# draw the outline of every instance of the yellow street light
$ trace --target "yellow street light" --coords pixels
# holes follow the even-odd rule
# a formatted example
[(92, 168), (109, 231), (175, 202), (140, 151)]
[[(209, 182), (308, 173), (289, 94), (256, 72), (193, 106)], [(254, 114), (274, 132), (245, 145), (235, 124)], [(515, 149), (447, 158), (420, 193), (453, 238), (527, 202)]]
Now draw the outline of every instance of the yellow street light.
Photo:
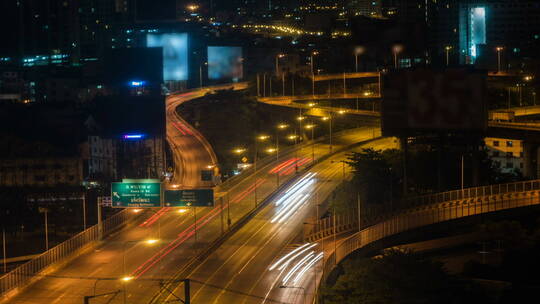
[(298, 137), (297, 136), (297, 135), (290, 135), (287, 137), (289, 140), (293, 140)]
[(530, 81), (534, 78), (531, 76), (525, 76), (524, 79), (524, 81)]
[(280, 124), (276, 127), (279, 129), (284, 129), (288, 127), (288, 125), (286, 124)]
[(314, 56), (318, 55), (320, 53), (317, 51), (312, 51), (311, 55), (312, 54)]
[(261, 135), (257, 137), (258, 140), (263, 141), (269, 138), (271, 136), (265, 135)]
[(324, 115), (321, 119), (324, 121), (326, 121), (330, 119), (329, 117), (325, 116)]
[(192, 12), (197, 10), (199, 7), (198, 5), (194, 4), (190, 4), (186, 6), (187, 9)]
[(125, 282), (129, 281), (133, 279), (134, 278), (130, 276), (126, 276), (121, 279), (121, 280)]
[(180, 209), (179, 208), (178, 213), (182, 214), (188, 212), (188, 209)]
[(266, 149), (266, 152), (269, 153), (273, 153), (277, 151), (277, 149), (275, 148), (270, 148)]
[(309, 107), (313, 107), (317, 104), (312, 102), (307, 104)]
[(147, 243), (145, 244), (151, 245), (156, 243), (160, 240), (156, 239), (149, 239), (145, 241)]
[(242, 148), (237, 148), (233, 150), (234, 153), (239, 154), (240, 154), (246, 151), (246, 149)]
[(307, 129), (311, 129), (315, 127), (317, 125), (311, 124), (309, 124), (304, 127)]
[(142, 209), (133, 209), (133, 211), (132, 209), (133, 213), (138, 213), (142, 211)]
[(297, 120), (301, 121), (305, 119), (307, 117), (303, 116), (299, 116), (298, 115)]
[(338, 114), (342, 114), (341, 115), (346, 113), (348, 111), (344, 110), (340, 110), (339, 109)]

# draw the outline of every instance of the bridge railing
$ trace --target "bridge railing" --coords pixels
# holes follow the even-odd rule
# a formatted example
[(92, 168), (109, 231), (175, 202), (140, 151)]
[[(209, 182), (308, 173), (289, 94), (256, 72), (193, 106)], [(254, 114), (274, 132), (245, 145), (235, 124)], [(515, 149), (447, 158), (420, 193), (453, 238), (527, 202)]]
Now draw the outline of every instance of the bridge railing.
[(439, 203), (451, 201), (468, 199), (488, 196), (509, 193), (529, 191), (536, 190), (540, 190), (540, 179), (534, 180), (510, 183), (493, 185), (468, 188), (461, 190), (456, 190), (409, 198), (402, 200), (401, 204), (404, 206), (415, 206)]
[(31, 260), (0, 277), (0, 300), (11, 291), (21, 288), (32, 282), (33, 279), (43, 274), (47, 267), (71, 257), (75, 253), (93, 242), (100, 240), (100, 236), (106, 236), (124, 224), (129, 220), (133, 218), (133, 213), (129, 209), (124, 209), (102, 222), (101, 229), (97, 224), (83, 231), (67, 240), (48, 250)]
[[(540, 190), (540, 180), (527, 181), (478, 187), (470, 188), (439, 193), (407, 199), (400, 204), (401, 208), (391, 213), (370, 218), (362, 216), (362, 228), (369, 226), (375, 223), (380, 222), (404, 212), (425, 207), (432, 208), (437, 208), (441, 205), (450, 204), (460, 201), (475, 199), (484, 199), (491, 196), (498, 195), (522, 193), (529, 191)], [(346, 214), (339, 214), (322, 219), (311, 224), (304, 234), (304, 239), (309, 242), (314, 242), (323, 238), (328, 237), (336, 233), (338, 234), (343, 233), (357, 231), (359, 230), (357, 208)]]
[[(446, 221), (485, 213), (522, 207), (540, 204), (540, 191), (536, 190), (525, 190), (524, 192), (506, 193), (501, 193), (488, 196), (478, 199), (472, 198), (459, 201), (448, 202), (440, 204), (428, 205), (404, 211), (385, 220), (372, 225), (348, 237), (336, 245), (336, 251), (327, 256), (324, 263), (323, 282), (337, 264), (351, 253), (356, 250), (383, 238), (416, 228)], [(516, 186), (519, 185), (527, 185), (523, 183), (511, 183)]]

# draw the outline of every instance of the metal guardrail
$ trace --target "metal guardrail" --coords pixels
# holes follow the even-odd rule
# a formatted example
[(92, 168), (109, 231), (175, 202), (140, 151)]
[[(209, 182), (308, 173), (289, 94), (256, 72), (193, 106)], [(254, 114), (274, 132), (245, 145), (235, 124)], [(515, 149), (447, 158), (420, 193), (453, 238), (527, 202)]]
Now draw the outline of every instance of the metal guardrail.
[[(510, 193), (510, 192), (488, 195), (481, 199), (475, 198), (468, 199), (422, 206), (404, 211), (385, 220), (372, 225), (348, 237), (337, 244), (336, 251), (331, 253), (325, 260), (323, 276), (323, 282), (337, 264), (351, 253), (356, 250), (383, 238), (416, 228), (455, 219), (503, 210), (540, 204), (540, 191), (536, 190), (526, 191)], [(518, 184), (526, 184), (524, 183), (513, 183), (507, 185)]]
[(31, 280), (40, 275), (48, 267), (69, 257), (91, 243), (100, 240), (100, 236), (106, 236), (127, 222), (132, 216), (128, 209), (119, 212), (102, 222), (102, 228), (97, 224), (83, 231), (69, 239), (46, 251), (35, 258), (7, 273), (0, 278), (0, 299), (8, 294), (9, 292), (25, 286), (33, 281)]
[[(380, 216), (369, 219), (362, 217), (362, 227), (366, 227), (379, 222), (384, 221), (403, 212), (428, 206), (430, 209), (438, 205), (436, 204), (448, 204), (457, 201), (468, 200), (472, 199), (481, 200), (491, 196), (497, 195), (521, 193), (529, 191), (540, 190), (540, 179), (536, 180), (494, 185), (462, 189), (406, 199), (402, 201), (400, 205), (402, 208), (384, 216)], [(334, 234), (334, 222), (335, 224), (335, 232), (339, 234), (349, 232), (358, 231), (358, 220), (357, 211), (356, 209), (346, 214), (339, 214), (332, 216), (319, 220), (311, 226), (314, 227), (305, 234), (304, 239), (310, 242), (314, 242), (323, 238), (328, 237)]]
[(456, 190), (409, 198), (402, 200), (401, 205), (405, 207), (413, 206), (417, 206), (459, 200), (469, 199), (501, 194), (536, 190), (540, 190), (540, 179), (535, 180), (503, 184), (466, 188), (462, 190)]

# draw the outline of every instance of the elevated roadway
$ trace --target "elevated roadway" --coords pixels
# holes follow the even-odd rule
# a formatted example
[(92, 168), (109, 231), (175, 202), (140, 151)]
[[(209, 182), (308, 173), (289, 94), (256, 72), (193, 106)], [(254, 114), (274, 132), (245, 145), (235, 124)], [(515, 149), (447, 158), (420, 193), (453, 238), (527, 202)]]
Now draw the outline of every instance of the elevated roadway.
[[(317, 161), (330, 152), (330, 146), (323, 140), (280, 155), (278, 161), (271, 157), (271, 161), (261, 160), (261, 168), (232, 184), (220, 185), (217, 189), (216, 205), (212, 208), (182, 209), (163, 208), (147, 212), (131, 222), (129, 226), (111, 235), (101, 242), (43, 276), (33, 275), (34, 283), (18, 292), (10, 289), (9, 298), (3, 286), (9, 286), (10, 275), (0, 278), (3, 300), (8, 303), (81, 303), (84, 296), (108, 294), (91, 299), (91, 303), (148, 303), (160, 289), (160, 283), (170, 278), (202, 252), (207, 247), (255, 207), (276, 190), (277, 186), (287, 182), (295, 177), (295, 167), (301, 170), (311, 165), (313, 155)], [(377, 129), (366, 127), (338, 134), (333, 139), (334, 151), (380, 135)], [(149, 244), (147, 240), (159, 240)]]

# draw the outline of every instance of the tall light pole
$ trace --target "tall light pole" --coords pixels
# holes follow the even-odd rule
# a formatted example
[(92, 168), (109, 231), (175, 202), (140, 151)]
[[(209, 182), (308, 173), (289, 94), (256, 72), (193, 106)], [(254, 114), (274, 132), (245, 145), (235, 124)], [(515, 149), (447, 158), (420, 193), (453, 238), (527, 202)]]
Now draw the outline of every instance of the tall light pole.
[(311, 130), (311, 138), (312, 156), (312, 162), (313, 164), (315, 160), (314, 145), (314, 128), (317, 126), (313, 124), (309, 124), (305, 126), (306, 129)]
[(328, 121), (329, 123), (329, 149), (331, 153), (332, 151), (332, 116), (331, 114), (328, 116), (322, 117), (323, 122), (324, 121)]
[[(288, 126), (287, 124), (282, 123), (278, 125), (276, 131), (276, 162), (279, 162), (279, 149), (280, 151), (279, 144), (279, 131), (282, 130), (286, 129)], [(276, 173), (277, 186), (279, 187), (279, 171), (281, 170), (277, 170)]]
[(496, 47), (496, 48), (498, 59), (498, 70), (496, 71), (500, 72), (501, 70), (501, 53), (504, 49), (504, 47), (500, 46)]
[(279, 75), (279, 59), (285, 57), (285, 54), (279, 53), (281, 54), (277, 54), (275, 58), (275, 62), (276, 76), (277, 78)]
[(315, 94), (315, 87), (314, 70), (314, 56), (318, 55), (319, 53), (318, 51), (314, 51), (311, 53), (310, 60), (311, 73), (312, 79), (312, 95), (314, 98)]
[(361, 46), (357, 46), (354, 51), (355, 59), (355, 72), (358, 72), (359, 68), (359, 64), (358, 57), (364, 53), (365, 52), (365, 48)]
[(445, 46), (446, 58), (446, 66), (449, 66), (449, 53), (452, 48), (452, 46), (448, 45), (449, 46)]
[(398, 69), (398, 56), (403, 50), (403, 46), (398, 44), (396, 45), (394, 45), (392, 49), (393, 50), (394, 60), (394, 68), (397, 69)]
[[(255, 138), (254, 166), (254, 173), (256, 177), (257, 172), (257, 168), (258, 150), (258, 141), (264, 141), (270, 137), (266, 135), (261, 135)], [(255, 178), (254, 198), (255, 202), (255, 207), (257, 207), (257, 184), (257, 179)]]

